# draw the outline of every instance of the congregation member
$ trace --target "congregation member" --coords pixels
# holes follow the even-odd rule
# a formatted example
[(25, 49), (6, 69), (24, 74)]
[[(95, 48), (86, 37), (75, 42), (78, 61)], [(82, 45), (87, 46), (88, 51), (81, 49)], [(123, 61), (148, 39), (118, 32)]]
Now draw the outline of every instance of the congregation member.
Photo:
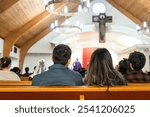
[(124, 59), (120, 61), (118, 66), (118, 70), (125, 78), (126, 76), (131, 70), (130, 66), (130, 62), (127, 60), (129, 59), (125, 59), (124, 57)]
[(68, 65), (70, 64), (71, 58), (71, 52), (72, 54), (70, 47), (66, 45), (62, 44), (60, 44), (55, 47), (53, 51), (52, 57), (54, 64), (51, 66), (50, 66), (48, 71), (44, 72), (33, 77), (32, 84), (34, 86), (60, 86), (58, 85), (64, 86), (68, 86), (83, 85), (82, 77), (79, 73), (72, 70), (68, 69)]
[(142, 70), (145, 65), (146, 61), (146, 58), (144, 54), (140, 52), (134, 51), (136, 52), (130, 53), (128, 60), (129, 60), (132, 71), (126, 76), (128, 77), (126, 77), (128, 82), (135, 83), (148, 83), (150, 82), (150, 78), (148, 74), (144, 73)]
[(21, 76), (20, 72), (21, 74), (21, 71), (19, 67), (14, 67), (11, 69), (9, 70), (15, 73), (20, 77)]
[(91, 60), (90, 60), (87, 72), (87, 76), (85, 80), (85, 81), (87, 84), (88, 85), (102, 86), (106, 86), (123, 85), (127, 85), (126, 79), (123, 77), (121, 73), (114, 69), (113, 64), (112, 58), (110, 52), (105, 48), (100, 48), (96, 49), (93, 53), (91, 57)]
[(35, 75), (40, 74), (48, 70), (48, 67), (45, 60), (43, 59), (42, 59), (38, 61), (36, 67), (35, 65), (33, 73), (29, 76), (30, 80), (32, 80)]
[(22, 74), (22, 76), (27, 77), (31, 75), (33, 73), (29, 73), (29, 67), (25, 67), (25, 72), (26, 73)]
[(15, 73), (11, 71), (9, 71), (9, 69), (11, 66), (11, 59), (8, 57), (4, 57), (0, 59), (0, 69), (1, 67), (0, 74), (0, 80), (7, 80), (20, 81), (20, 80), (19, 76)]

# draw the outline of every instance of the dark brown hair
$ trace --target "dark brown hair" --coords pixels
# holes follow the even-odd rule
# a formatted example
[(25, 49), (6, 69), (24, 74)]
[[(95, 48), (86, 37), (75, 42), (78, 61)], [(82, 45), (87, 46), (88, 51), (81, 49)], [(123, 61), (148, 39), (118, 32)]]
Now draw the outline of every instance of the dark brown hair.
[(54, 64), (59, 64), (66, 65), (71, 56), (71, 50), (69, 46), (62, 44), (60, 44), (56, 46), (53, 51), (53, 58)]
[(2, 69), (8, 67), (11, 63), (11, 59), (8, 57), (4, 57), (0, 59), (0, 69)]
[[(115, 71), (113, 66), (112, 59), (111, 55), (107, 49), (103, 48), (98, 48), (100, 49), (95, 50), (91, 57), (91, 59), (88, 67), (87, 76), (87, 85), (102, 85), (100, 86), (107, 85), (114, 85), (116, 84), (112, 81), (115, 81), (115, 77), (116, 79), (117, 80), (117, 78), (121, 78), (120, 79), (124, 77), (119, 73), (120, 72)], [(118, 77), (116, 78), (116, 75)]]

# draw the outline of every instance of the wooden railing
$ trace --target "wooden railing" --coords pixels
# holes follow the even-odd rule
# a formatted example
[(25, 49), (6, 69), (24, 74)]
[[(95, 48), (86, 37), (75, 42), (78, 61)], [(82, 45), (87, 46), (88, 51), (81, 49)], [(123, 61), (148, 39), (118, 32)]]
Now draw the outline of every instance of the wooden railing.
[(31, 86), (32, 82), (33, 81), (14, 81), (4, 80), (0, 80), (0, 86)]
[(29, 77), (26, 77), (22, 76), (20, 77), (21, 81), (29, 81)]
[(108, 91), (107, 92), (107, 87), (103, 87), (85, 86), (42, 86), (43, 87), (35, 86), (0, 86), (0, 99), (3, 99), (8, 100), (6, 99), (13, 100), (44, 100), (42, 99), (51, 100), (92, 100), (139, 100), (144, 99), (149, 100), (150, 98), (150, 84), (148, 83), (142, 83), (138, 84), (134, 83), (132, 84), (127, 85), (129, 86), (120, 86), (110, 87)]

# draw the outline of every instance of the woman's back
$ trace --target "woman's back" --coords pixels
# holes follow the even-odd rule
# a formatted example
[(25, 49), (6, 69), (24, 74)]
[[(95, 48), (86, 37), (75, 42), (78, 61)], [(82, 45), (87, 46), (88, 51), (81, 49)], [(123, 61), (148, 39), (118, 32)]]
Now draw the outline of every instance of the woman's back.
[(0, 80), (13, 80), (20, 81), (20, 79), (16, 74), (11, 71), (9, 71), (9, 69), (11, 65), (11, 59), (8, 57), (4, 57), (0, 59), (0, 69), (1, 67), (0, 74)]
[(125, 79), (120, 73), (115, 70), (113, 66), (112, 59), (111, 55), (107, 49), (103, 48), (98, 48), (100, 49), (95, 50), (91, 57), (91, 59), (88, 67), (87, 76), (87, 85), (99, 85), (103, 86), (108, 85), (126, 85), (127, 83)]
[(9, 80), (20, 81), (20, 78), (16, 75), (18, 74), (13, 73), (15, 72), (7, 71), (0, 71), (0, 80)]

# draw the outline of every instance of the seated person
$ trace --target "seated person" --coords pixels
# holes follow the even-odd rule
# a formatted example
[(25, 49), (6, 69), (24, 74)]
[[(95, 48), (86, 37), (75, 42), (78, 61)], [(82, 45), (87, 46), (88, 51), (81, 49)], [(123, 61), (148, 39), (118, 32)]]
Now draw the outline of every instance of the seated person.
[(122, 75), (121, 73), (114, 69), (111, 55), (107, 49), (103, 48), (99, 48), (95, 50), (92, 55), (88, 66), (86, 79), (85, 80), (87, 84), (88, 85), (105, 86), (124, 85), (127, 85), (127, 83), (125, 79)]
[(4, 57), (0, 59), (0, 69), (1, 67), (0, 74), (0, 80), (7, 80), (20, 81), (20, 79), (17, 74), (11, 71), (9, 71), (9, 69), (11, 65), (11, 59), (8, 57)]
[(140, 52), (136, 52), (136, 51), (130, 54), (128, 59), (130, 63), (130, 66), (132, 70), (126, 77), (126, 78), (128, 82), (139, 83), (146, 83), (150, 82), (150, 76), (149, 78), (148, 74), (144, 73), (142, 70), (142, 69), (144, 66), (146, 62), (146, 58), (144, 54)]
[(20, 72), (22, 71), (18, 68), (20, 67), (14, 67), (11, 69), (9, 70), (15, 73), (20, 77), (21, 76)]
[(86, 73), (86, 69), (84, 68), (80, 68), (80, 70), (79, 68), (77, 72), (79, 72), (82, 76), (82, 78), (85, 78)]
[(46, 63), (44, 59), (40, 59), (42, 60), (39, 60), (37, 64), (34, 68), (34, 69), (33, 73), (29, 76), (29, 79), (32, 80), (35, 75), (40, 74), (48, 70), (48, 65), (47, 67)]
[(29, 73), (29, 67), (25, 67), (25, 73), (21, 75), (27, 77), (31, 75), (33, 73)]
[(32, 81), (32, 85), (35, 86), (51, 86), (49, 85), (56, 86), (60, 86), (58, 85), (66, 86), (83, 85), (82, 78), (82, 76), (77, 72), (71, 70), (67, 68), (70, 62), (71, 58), (71, 50), (69, 46), (62, 44), (60, 44), (55, 47), (53, 51), (52, 58), (54, 63), (53, 65), (49, 67), (49, 70), (40, 74), (34, 76)]
[(130, 61), (129, 63), (128, 59), (125, 59), (125, 58), (119, 62), (118, 70), (125, 78), (126, 76), (131, 70), (130, 65)]

